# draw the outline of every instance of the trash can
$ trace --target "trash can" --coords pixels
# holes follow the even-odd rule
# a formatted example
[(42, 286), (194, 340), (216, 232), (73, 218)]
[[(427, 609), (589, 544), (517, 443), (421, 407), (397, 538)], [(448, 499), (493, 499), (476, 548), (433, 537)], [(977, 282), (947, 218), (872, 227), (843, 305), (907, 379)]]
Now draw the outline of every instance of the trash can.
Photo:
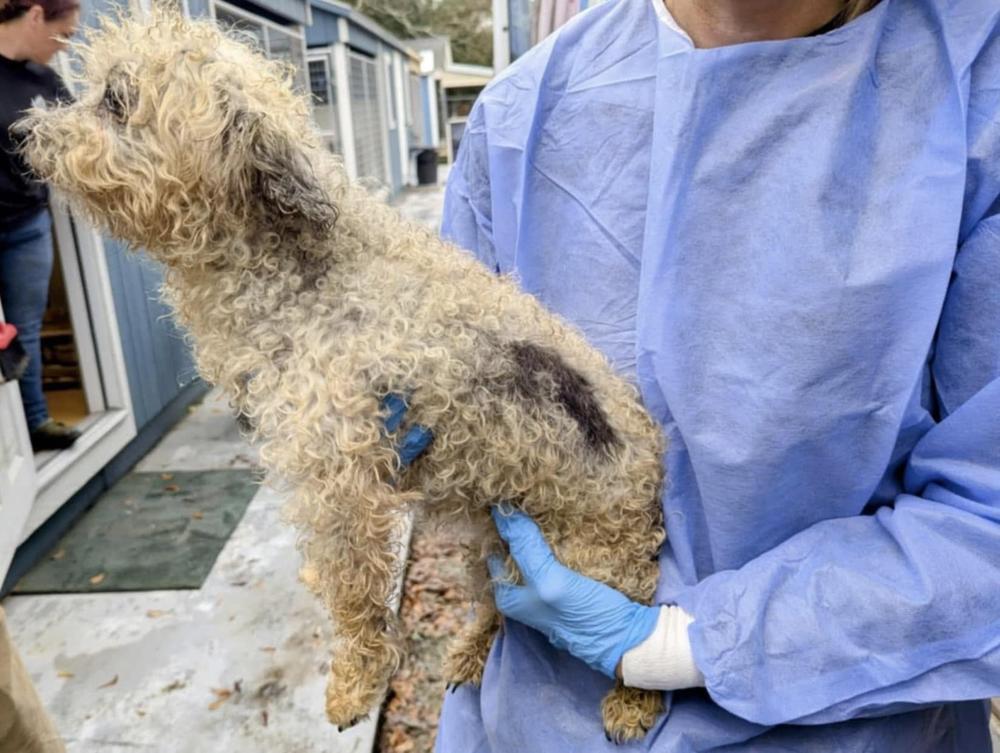
[(417, 176), (419, 185), (432, 185), (437, 183), (437, 177), (438, 157), (436, 149), (424, 149), (417, 154)]

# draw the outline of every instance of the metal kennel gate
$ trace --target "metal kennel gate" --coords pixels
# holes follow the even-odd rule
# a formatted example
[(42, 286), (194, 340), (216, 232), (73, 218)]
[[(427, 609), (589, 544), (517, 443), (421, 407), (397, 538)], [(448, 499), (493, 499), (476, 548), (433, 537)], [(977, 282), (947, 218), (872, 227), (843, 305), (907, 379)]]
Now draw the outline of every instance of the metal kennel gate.
[(388, 174), (384, 141), (385, 127), (382, 115), (381, 101), (378, 85), (378, 68), (374, 59), (350, 50), (348, 54), (349, 62), (349, 83), (357, 172), (359, 178), (374, 178), (380, 181), (388, 181)]

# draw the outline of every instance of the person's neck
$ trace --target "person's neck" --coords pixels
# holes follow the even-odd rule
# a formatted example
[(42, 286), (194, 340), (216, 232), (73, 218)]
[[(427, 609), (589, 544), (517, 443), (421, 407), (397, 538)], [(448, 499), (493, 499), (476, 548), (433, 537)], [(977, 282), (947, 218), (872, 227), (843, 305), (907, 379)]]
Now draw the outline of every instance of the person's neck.
[(0, 24), (0, 56), (15, 61), (20, 61), (27, 60), (29, 56), (23, 44), (23, 34), (20, 33), (19, 25), (16, 20)]
[(844, 7), (844, 0), (657, 0), (664, 2), (678, 24), (691, 38), (697, 48), (711, 48), (756, 41), (789, 39), (809, 34), (833, 19)]

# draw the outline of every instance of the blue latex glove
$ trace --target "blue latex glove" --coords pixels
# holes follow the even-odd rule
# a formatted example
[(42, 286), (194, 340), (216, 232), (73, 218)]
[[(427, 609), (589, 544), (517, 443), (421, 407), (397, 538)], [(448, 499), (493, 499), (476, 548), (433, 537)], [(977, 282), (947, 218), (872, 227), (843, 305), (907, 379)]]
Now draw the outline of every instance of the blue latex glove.
[[(400, 470), (407, 468), (429, 447), (433, 440), (433, 433), (431, 429), (416, 423), (405, 432), (397, 447), (400, 460)], [(384, 428), (386, 433), (394, 433), (400, 429), (402, 425), (409, 406), (405, 397), (397, 393), (390, 393), (381, 400), (381, 409), (389, 411), (384, 421)]]
[(512, 555), (523, 577), (524, 585), (519, 586), (495, 580), (504, 577), (504, 562), (496, 555), (487, 562), (494, 580), (494, 593), (498, 609), (505, 615), (543, 633), (554, 646), (567, 651), (597, 670), (612, 678), (624, 653), (647, 638), (656, 626), (660, 608), (635, 603), (613, 588), (579, 574), (558, 562), (535, 522), (525, 514), (494, 508), (492, 512), (499, 534), (508, 544)]

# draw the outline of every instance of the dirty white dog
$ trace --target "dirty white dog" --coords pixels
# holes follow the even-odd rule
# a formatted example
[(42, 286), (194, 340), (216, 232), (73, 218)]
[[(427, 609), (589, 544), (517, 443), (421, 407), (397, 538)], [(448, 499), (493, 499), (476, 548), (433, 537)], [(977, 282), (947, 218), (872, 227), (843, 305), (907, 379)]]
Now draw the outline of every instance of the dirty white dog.
[[(293, 91), (287, 69), (205, 22), (191, 22), (160, 8), (148, 18), (115, 18), (80, 46), (86, 88), (77, 103), (29, 116), (24, 151), (31, 165), (101, 227), (165, 264), (165, 295), (194, 341), (200, 374), (226, 390), (260, 442), (262, 462), (295, 490), (291, 509), (313, 586), (331, 611), (337, 633), (325, 710), (333, 723), (349, 726), (378, 704), (403, 655), (390, 599), (401, 568), (401, 528), (410, 507), (471, 527), (479, 543), (469, 557), (469, 587), (478, 615), (454, 644), (445, 670), (449, 681), (478, 683), (498, 622), (483, 557), (502, 546), (489, 519), (489, 505), (505, 499), (534, 517), (562, 562), (647, 604), (653, 599), (664, 530), (660, 505), (662, 438), (630, 387), (582, 337), (507, 279), (497, 278), (468, 255), (407, 221), (348, 181), (340, 161), (317, 147), (307, 100)], [(606, 731), (618, 741), (643, 736), (661, 709), (661, 694), (617, 686), (601, 705)], [(430, 428), (435, 438), (428, 451), (407, 469), (400, 469), (397, 442), (414, 423)], [(409, 408), (404, 426), (386, 428), (385, 396), (406, 395)]]

